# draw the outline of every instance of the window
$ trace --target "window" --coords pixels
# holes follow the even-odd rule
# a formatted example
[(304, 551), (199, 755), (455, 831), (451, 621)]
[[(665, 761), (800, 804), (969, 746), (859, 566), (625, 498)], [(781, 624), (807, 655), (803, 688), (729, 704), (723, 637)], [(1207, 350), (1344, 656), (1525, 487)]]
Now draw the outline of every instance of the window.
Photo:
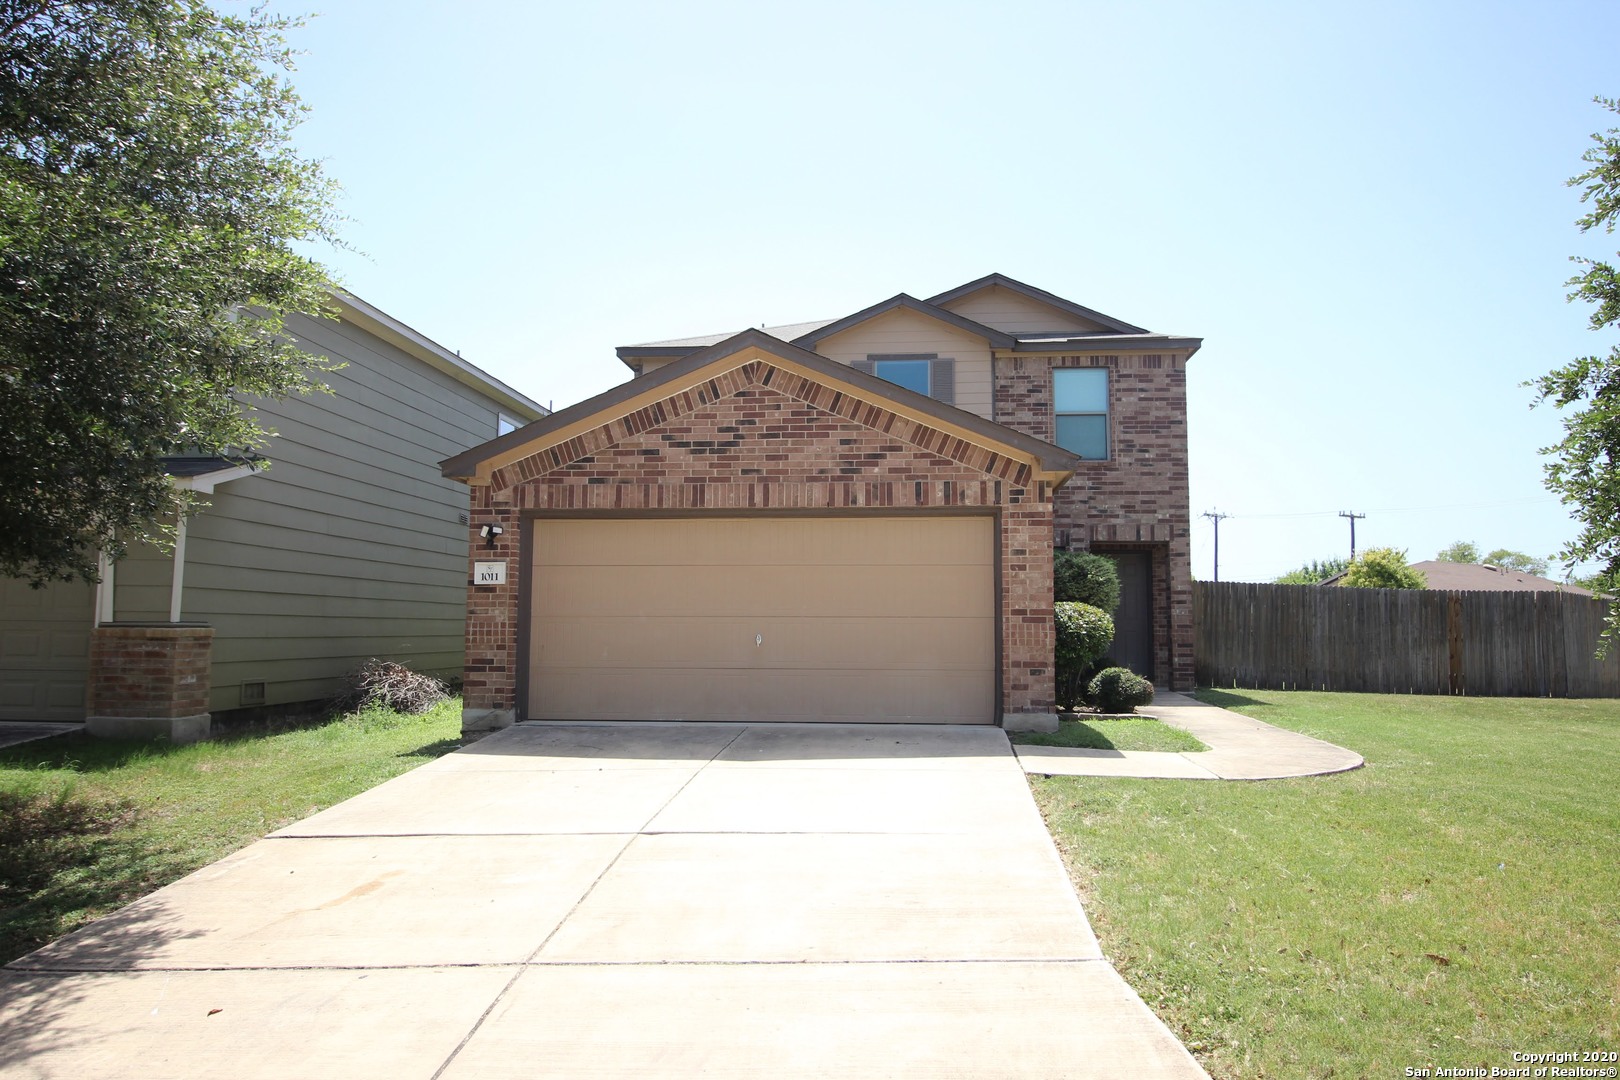
[(518, 421), (504, 413), (498, 414), (497, 432), (497, 436), (504, 435), (516, 429), (519, 425)]
[(1085, 459), (1106, 460), (1109, 456), (1108, 405), (1108, 370), (1104, 368), (1054, 369), (1053, 379), (1057, 445)]
[(873, 375), (924, 395), (929, 395), (931, 391), (931, 359), (887, 359), (873, 361)]
[(869, 354), (865, 360), (851, 362), (854, 368), (947, 404), (955, 404), (955, 359), (941, 358), (934, 354), (895, 354), (885, 355)]

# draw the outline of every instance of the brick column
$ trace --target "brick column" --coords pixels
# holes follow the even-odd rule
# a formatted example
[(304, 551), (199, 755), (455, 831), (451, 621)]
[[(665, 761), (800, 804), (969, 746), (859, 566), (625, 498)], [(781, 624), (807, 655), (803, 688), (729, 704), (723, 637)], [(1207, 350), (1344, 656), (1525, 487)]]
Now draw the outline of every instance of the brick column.
[[(520, 586), (525, 569), (521, 560), (521, 523), (508, 496), (497, 500), (488, 485), (473, 486), (469, 527), (469, 558), (464, 670), (462, 728), (464, 733), (496, 730), (514, 724), (517, 710), (516, 684)], [(478, 562), (498, 562), (506, 564), (506, 584), (479, 584), (474, 571)], [(487, 525), (499, 525), (503, 531), (492, 546), (480, 533)]]
[(214, 628), (199, 624), (144, 623), (108, 623), (93, 629), (87, 685), (87, 732), (98, 737), (136, 739), (163, 737), (179, 744), (207, 738), (210, 731), (211, 647)]

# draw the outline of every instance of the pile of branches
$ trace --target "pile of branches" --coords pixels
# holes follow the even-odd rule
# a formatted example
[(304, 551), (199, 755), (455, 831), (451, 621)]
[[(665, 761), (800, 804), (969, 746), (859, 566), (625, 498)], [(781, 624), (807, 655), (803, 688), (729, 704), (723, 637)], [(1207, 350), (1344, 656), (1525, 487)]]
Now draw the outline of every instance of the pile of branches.
[(372, 658), (348, 677), (350, 689), (343, 702), (345, 708), (353, 710), (376, 706), (413, 714), (425, 712), (449, 697), (445, 683), (435, 678), (415, 672), (404, 665)]

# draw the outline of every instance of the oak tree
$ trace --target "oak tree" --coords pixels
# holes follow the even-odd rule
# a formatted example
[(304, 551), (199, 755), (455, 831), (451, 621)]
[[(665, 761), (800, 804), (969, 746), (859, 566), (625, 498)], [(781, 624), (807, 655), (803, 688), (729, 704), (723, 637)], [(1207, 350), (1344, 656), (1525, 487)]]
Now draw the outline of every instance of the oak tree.
[(318, 163), (299, 156), (291, 137), (305, 110), (288, 81), (292, 61), (284, 35), (295, 23), (255, 10), (243, 16), (221, 15), (202, 0), (0, 0), (0, 573), (34, 581), (94, 579), (98, 548), (116, 556), (130, 542), (161, 539), (176, 502), (161, 460), (168, 453), (237, 454), (260, 444), (264, 435), (240, 407), (238, 395), (278, 396), (311, 388), (311, 359), (283, 334), (284, 315), (324, 309), (326, 274), (298, 245), (309, 240), (334, 240), (333, 189)]
[[(1536, 391), (1535, 405), (1547, 402), (1567, 411), (1563, 418), (1564, 439), (1541, 451), (1551, 459), (1545, 466), (1545, 484), (1568, 506), (1581, 527), (1577, 536), (1558, 554), (1568, 567), (1591, 560), (1601, 564), (1597, 587), (1612, 596), (1602, 648), (1605, 652), (1620, 626), (1620, 344), (1610, 344), (1607, 351), (1577, 358), (1529, 383)], [(1597, 229), (1612, 235), (1620, 216), (1620, 127), (1591, 135), (1594, 144), (1582, 155), (1589, 168), (1568, 180), (1569, 186), (1581, 188), (1581, 202), (1591, 208), (1575, 222), (1582, 233)], [(1605, 332), (1620, 327), (1620, 280), (1613, 262), (1576, 256), (1572, 259), (1584, 270), (1569, 280), (1569, 298), (1593, 305), (1587, 322), (1592, 331)], [(1595, 98), (1603, 108), (1620, 114), (1620, 100)]]

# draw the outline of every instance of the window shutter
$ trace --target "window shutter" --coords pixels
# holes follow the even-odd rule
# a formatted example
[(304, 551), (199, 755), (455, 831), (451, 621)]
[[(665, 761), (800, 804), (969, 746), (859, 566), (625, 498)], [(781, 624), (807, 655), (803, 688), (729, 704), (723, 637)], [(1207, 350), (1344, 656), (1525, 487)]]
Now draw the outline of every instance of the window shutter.
[(931, 375), (932, 397), (941, 402), (950, 405), (955, 405), (955, 387), (954, 358), (933, 359)]
[(855, 370), (870, 375), (874, 373), (874, 362), (871, 360), (856, 360), (851, 362), (851, 367)]

